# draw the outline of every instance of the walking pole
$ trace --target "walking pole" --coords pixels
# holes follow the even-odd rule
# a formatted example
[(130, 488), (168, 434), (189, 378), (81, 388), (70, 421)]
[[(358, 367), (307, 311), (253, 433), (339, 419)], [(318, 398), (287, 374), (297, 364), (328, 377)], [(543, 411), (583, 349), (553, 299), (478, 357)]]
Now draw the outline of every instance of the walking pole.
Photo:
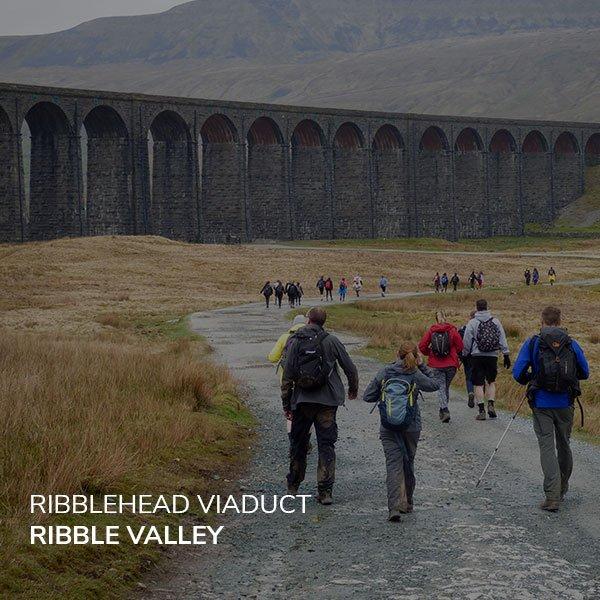
[(476, 489), (480, 484), (487, 471), (503, 440), (507, 434), (513, 422), (516, 418), (522, 406), (527, 398), (525, 395), (522, 400), (517, 409), (510, 420), (495, 449), (489, 459), (478, 481), (477, 480)]

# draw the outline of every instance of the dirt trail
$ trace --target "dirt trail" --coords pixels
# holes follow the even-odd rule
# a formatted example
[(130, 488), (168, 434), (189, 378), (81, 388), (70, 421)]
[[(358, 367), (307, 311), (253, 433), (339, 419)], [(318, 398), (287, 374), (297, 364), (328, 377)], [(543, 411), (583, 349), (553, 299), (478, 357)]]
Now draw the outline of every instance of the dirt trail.
[[(304, 598), (503, 599), (591, 599), (600, 597), (600, 514), (597, 507), (600, 488), (600, 448), (574, 442), (575, 468), (571, 491), (562, 511), (556, 514), (541, 513), (536, 507), (542, 495), (537, 446), (530, 421), (518, 419), (480, 489), (473, 486), (509, 417), (502, 413), (497, 421), (475, 422), (473, 410), (456, 394), (451, 402), (452, 424), (443, 427), (438, 421), (436, 399), (429, 395), (422, 404), (424, 429), (417, 456), (417, 487), (414, 512), (397, 525), (386, 522), (383, 455), (378, 438), (378, 420), (361, 401), (350, 402), (339, 411), (338, 467), (333, 506), (324, 508), (311, 499), (306, 515), (235, 515), (222, 521), (226, 525), (220, 545), (178, 550), (163, 576), (155, 576), (144, 597), (168, 599), (259, 598)], [(193, 315), (192, 329), (207, 337), (219, 357), (245, 385), (250, 407), (260, 421), (260, 443), (246, 476), (239, 482), (244, 494), (283, 494), (287, 463), (287, 439), (279, 401), (278, 381), (264, 357), (285, 327), (284, 310), (269, 309), (257, 304)], [(355, 355), (361, 375), (361, 391), (380, 365), (374, 361)], [(311, 454), (303, 493), (315, 494), (315, 454)], [(357, 350), (361, 341), (342, 335), (351, 352)]]

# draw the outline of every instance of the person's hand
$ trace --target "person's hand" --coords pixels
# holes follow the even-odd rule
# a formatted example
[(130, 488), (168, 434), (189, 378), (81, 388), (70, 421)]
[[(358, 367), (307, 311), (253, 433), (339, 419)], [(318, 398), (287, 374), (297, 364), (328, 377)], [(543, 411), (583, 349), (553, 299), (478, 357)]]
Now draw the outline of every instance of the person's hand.
[(511, 360), (509, 355), (505, 353), (503, 362), (505, 369), (510, 369), (511, 367)]
[(292, 421), (293, 419), (293, 414), (290, 408), (285, 408), (284, 406), (283, 412), (285, 417), (288, 421)]
[(348, 399), (351, 400), (356, 400), (357, 398), (357, 392), (350, 392), (349, 390), (348, 395)]
[(423, 364), (423, 357), (421, 353), (419, 352), (417, 352), (416, 357), (416, 361), (418, 366), (424, 365)]

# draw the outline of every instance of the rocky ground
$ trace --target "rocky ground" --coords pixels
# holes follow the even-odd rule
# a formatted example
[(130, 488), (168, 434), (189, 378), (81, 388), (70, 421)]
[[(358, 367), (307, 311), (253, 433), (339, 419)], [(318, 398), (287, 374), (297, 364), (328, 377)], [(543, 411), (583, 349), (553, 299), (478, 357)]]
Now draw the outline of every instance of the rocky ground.
[[(224, 518), (220, 545), (178, 550), (163, 574), (153, 574), (143, 597), (164, 599), (259, 598), (289, 598), (518, 599), (590, 599), (600, 597), (600, 515), (598, 510), (600, 449), (580, 442), (574, 443), (575, 469), (568, 498), (559, 514), (547, 514), (536, 508), (543, 495), (536, 441), (529, 421), (517, 419), (480, 489), (474, 484), (510, 417), (502, 413), (497, 421), (476, 422), (464, 399), (455, 394), (451, 404), (452, 422), (448, 425), (439, 424), (435, 395), (422, 402), (424, 428), (416, 463), (418, 481), (414, 512), (397, 525), (387, 522), (383, 455), (378, 437), (378, 419), (362, 401), (352, 401), (339, 411), (338, 465), (333, 507), (323, 507), (310, 499), (307, 514), (240, 515)], [(278, 396), (278, 379), (264, 357), (285, 327), (284, 312), (257, 304), (193, 315), (192, 328), (207, 337), (222, 361), (229, 365), (248, 391), (248, 403), (260, 422), (260, 442), (251, 465), (239, 484), (244, 494), (285, 494), (287, 439)], [(355, 356), (361, 375), (361, 391), (380, 365), (356, 354), (361, 340), (341, 336)], [(303, 493), (315, 494), (316, 453), (312, 453)]]

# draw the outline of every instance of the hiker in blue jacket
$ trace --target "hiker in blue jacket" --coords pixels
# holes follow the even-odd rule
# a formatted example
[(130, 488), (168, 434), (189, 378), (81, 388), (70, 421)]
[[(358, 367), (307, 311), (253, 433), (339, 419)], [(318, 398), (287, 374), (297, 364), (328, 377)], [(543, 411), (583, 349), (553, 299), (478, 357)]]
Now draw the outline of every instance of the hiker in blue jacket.
[(561, 309), (550, 306), (542, 310), (542, 321), (540, 333), (527, 339), (521, 348), (513, 369), (513, 377), (517, 382), (528, 386), (527, 393), (533, 413), (533, 423), (539, 446), (541, 463), (544, 479), (545, 501), (539, 506), (543, 511), (557, 512), (568, 490), (573, 464), (570, 442), (574, 413), (574, 402), (581, 393), (579, 381), (589, 378), (589, 365), (579, 344), (568, 336), (567, 331), (561, 327)]
[(399, 426), (392, 426), (384, 415), (385, 410), (380, 410), (380, 437), (384, 450), (387, 474), (386, 478), (389, 518), (393, 522), (400, 521), (402, 513), (409, 513), (413, 511), (413, 495), (415, 487), (414, 461), (421, 430), (421, 416), (417, 399), (420, 391), (431, 392), (439, 390), (439, 384), (432, 371), (425, 365), (416, 345), (410, 341), (401, 345), (395, 362), (387, 366), (378, 373), (365, 390), (363, 400), (370, 403), (383, 402), (383, 389), (391, 395), (395, 392), (391, 382), (406, 382), (411, 390), (410, 396), (414, 407), (407, 415), (406, 422)]

